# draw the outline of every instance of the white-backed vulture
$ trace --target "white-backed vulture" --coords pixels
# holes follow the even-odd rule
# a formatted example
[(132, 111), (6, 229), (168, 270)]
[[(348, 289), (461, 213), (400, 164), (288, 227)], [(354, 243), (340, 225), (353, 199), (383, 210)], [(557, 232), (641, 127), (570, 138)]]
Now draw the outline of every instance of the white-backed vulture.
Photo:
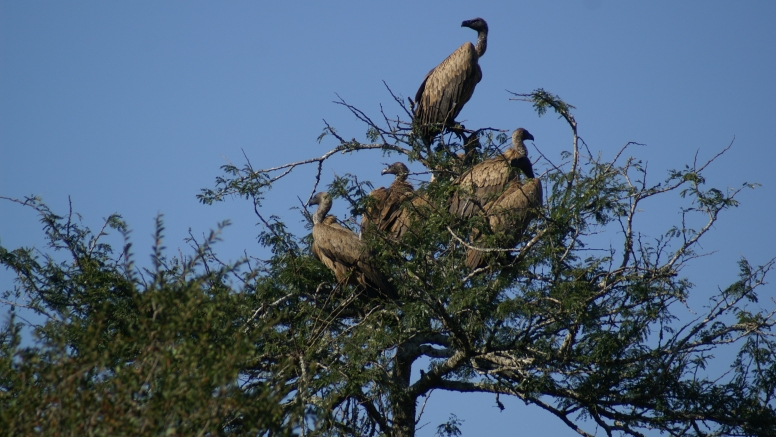
[[(513, 160), (512, 165), (521, 170), (526, 176), (527, 180), (523, 183), (518, 179), (511, 180), (506, 189), (498, 198), (487, 203), (484, 207), (484, 211), (491, 230), (495, 233), (500, 234), (499, 246), (506, 248), (514, 247), (522, 237), (531, 220), (538, 215), (537, 209), (543, 204), (543, 193), (541, 181), (535, 177), (531, 163), (526, 155)], [(472, 249), (467, 249), (467, 265), (471, 270), (485, 265), (488, 253)], [(476, 246), (479, 232), (474, 231), (472, 240)]]
[(516, 169), (513, 164), (516, 159), (527, 156), (527, 150), (524, 144), (524, 140), (534, 140), (533, 136), (526, 129), (518, 128), (512, 134), (512, 146), (506, 150), (500, 155), (477, 164), (458, 178), (454, 183), (458, 186), (458, 190), (453, 194), (449, 210), (451, 214), (464, 218), (469, 218), (476, 214), (484, 212), (484, 208), (487, 203), (494, 200), (504, 192), (508, 183), (518, 177)]
[(468, 27), (479, 32), (476, 47), (470, 42), (466, 42), (426, 75), (415, 96), (414, 120), (420, 125), (421, 136), (426, 145), (430, 144), (434, 137), (443, 130), (444, 126), (451, 125), (459, 114), (464, 105), (469, 101), (477, 84), (482, 79), (482, 72), (477, 60), (486, 52), (488, 28), (487, 23), (481, 17), (462, 22), (461, 27)]
[(313, 216), (313, 240), (312, 251), (314, 256), (334, 272), (335, 276), (339, 283), (359, 286), (363, 287), (369, 297), (383, 296), (394, 299), (398, 296), (395, 288), (384, 275), (370, 264), (368, 251), (364, 244), (355, 233), (337, 223), (335, 217), (327, 215), (332, 205), (332, 198), (327, 192), (319, 192), (310, 200), (309, 205), (319, 205)]
[(362, 218), (361, 233), (368, 232), (373, 228), (381, 232), (386, 232), (392, 237), (397, 239), (401, 237), (397, 225), (397, 221), (402, 214), (402, 206), (405, 200), (409, 198), (414, 190), (411, 184), (406, 181), (409, 171), (405, 164), (397, 162), (382, 170), (381, 175), (391, 174), (396, 176), (389, 188), (381, 187), (372, 191), (370, 195), (373, 199)]
[(415, 191), (412, 186), (406, 180), (409, 170), (402, 162), (396, 162), (383, 170), (380, 174), (392, 174), (396, 175), (394, 182), (387, 188), (382, 187), (372, 191), (370, 195), (375, 199), (373, 204), (368, 209), (362, 220), (362, 232), (369, 232), (373, 227), (383, 232), (396, 241), (400, 240), (405, 233), (409, 230), (413, 220), (420, 214), (429, 207), (427, 199), (421, 194)]

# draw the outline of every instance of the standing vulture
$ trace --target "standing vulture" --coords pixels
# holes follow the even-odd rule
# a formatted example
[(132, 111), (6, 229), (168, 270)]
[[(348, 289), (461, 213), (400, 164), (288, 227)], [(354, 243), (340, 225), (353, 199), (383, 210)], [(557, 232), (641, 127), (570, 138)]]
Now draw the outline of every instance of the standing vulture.
[(402, 213), (402, 203), (412, 195), (413, 187), (406, 181), (409, 171), (405, 164), (397, 162), (382, 170), (381, 175), (392, 174), (396, 176), (389, 188), (381, 187), (372, 191), (370, 195), (374, 203), (370, 204), (362, 218), (361, 232), (368, 232), (374, 228), (381, 232), (386, 232), (392, 237), (397, 239), (401, 237), (397, 228), (397, 221)]
[[(530, 222), (537, 214), (537, 209), (543, 204), (543, 192), (541, 182), (534, 174), (530, 160), (524, 155), (512, 161), (512, 165), (521, 170), (526, 176), (527, 180), (523, 183), (518, 179), (511, 180), (506, 189), (498, 198), (487, 203), (484, 208), (488, 224), (493, 232), (500, 235), (499, 246), (507, 248), (514, 247), (519, 241)], [(471, 269), (485, 266), (487, 253), (472, 249), (467, 249), (467, 266)], [(477, 237), (472, 238), (476, 245)]]
[(466, 42), (426, 75), (415, 96), (414, 120), (421, 126), (420, 131), (425, 144), (429, 145), (435, 136), (442, 131), (444, 126), (452, 125), (455, 119), (471, 97), (477, 84), (482, 79), (482, 73), (477, 61), (486, 52), (488, 27), (486, 22), (481, 17), (462, 22), (461, 26), (470, 28), (479, 32), (476, 47), (470, 42)]
[(526, 129), (518, 128), (512, 134), (512, 147), (508, 148), (504, 153), (494, 158), (486, 160), (476, 165), (462, 175), (454, 183), (458, 186), (458, 190), (452, 196), (449, 212), (463, 218), (469, 218), (476, 214), (483, 212), (486, 204), (501, 195), (509, 182), (517, 178), (515, 161), (520, 158), (527, 158), (527, 150), (524, 144), (524, 140), (534, 140), (533, 136)]
[(384, 275), (370, 264), (368, 250), (355, 233), (337, 223), (335, 217), (327, 215), (332, 205), (331, 196), (325, 192), (319, 192), (310, 200), (309, 205), (319, 205), (313, 216), (313, 240), (312, 251), (314, 256), (333, 271), (338, 282), (363, 287), (369, 297), (383, 296), (394, 299), (398, 296), (395, 288)]

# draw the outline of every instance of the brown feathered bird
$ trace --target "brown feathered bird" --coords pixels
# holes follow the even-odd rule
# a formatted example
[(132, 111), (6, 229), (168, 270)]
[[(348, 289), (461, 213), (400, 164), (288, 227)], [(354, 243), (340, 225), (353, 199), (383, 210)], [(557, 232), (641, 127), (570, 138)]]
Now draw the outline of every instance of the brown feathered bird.
[(533, 136), (526, 129), (518, 128), (512, 134), (512, 146), (496, 157), (484, 161), (476, 165), (459, 177), (454, 183), (458, 186), (458, 190), (452, 195), (449, 212), (463, 218), (469, 218), (476, 214), (485, 212), (485, 205), (489, 202), (494, 200), (503, 193), (509, 182), (517, 178), (517, 169), (512, 163), (519, 158), (527, 156), (527, 150), (524, 144), (524, 140), (534, 140)]
[(369, 196), (373, 199), (362, 218), (362, 233), (369, 232), (373, 229), (387, 233), (394, 238), (401, 238), (397, 226), (397, 219), (402, 215), (402, 206), (405, 200), (409, 198), (414, 190), (411, 184), (406, 181), (409, 171), (405, 164), (397, 162), (382, 170), (381, 175), (390, 174), (395, 175), (395, 179), (389, 187), (381, 187), (372, 191)]
[[(526, 155), (513, 160), (512, 165), (522, 171), (527, 179), (524, 183), (517, 179), (511, 180), (506, 189), (498, 198), (487, 203), (484, 208), (486, 218), (492, 232), (498, 234), (500, 247), (509, 248), (514, 247), (522, 238), (525, 231), (530, 223), (538, 214), (538, 209), (543, 203), (543, 192), (541, 181), (535, 177), (531, 163)], [(474, 249), (467, 249), (467, 266), (471, 269), (482, 267), (487, 264), (488, 253)], [(479, 232), (475, 230), (472, 240), (476, 246)]]
[(420, 125), (420, 132), (425, 144), (430, 144), (435, 136), (442, 131), (445, 126), (452, 125), (461, 110), (471, 97), (477, 84), (482, 79), (482, 72), (477, 60), (485, 54), (487, 46), (488, 25), (481, 17), (462, 22), (461, 26), (470, 28), (479, 32), (476, 46), (470, 42), (466, 42), (426, 75), (416, 94), (415, 99), (414, 119)]
[(374, 200), (362, 218), (362, 232), (371, 232), (374, 228), (384, 233), (393, 240), (399, 240), (409, 230), (413, 220), (424, 211), (424, 207), (429, 207), (425, 196), (415, 191), (412, 186), (406, 180), (410, 170), (402, 162), (396, 162), (383, 170), (381, 174), (392, 174), (396, 176), (393, 183), (387, 188), (381, 187), (372, 191), (370, 195)]
[(327, 192), (319, 192), (310, 200), (309, 205), (319, 205), (313, 216), (313, 240), (312, 251), (314, 256), (335, 273), (336, 278), (339, 283), (353, 285), (361, 287), (366, 291), (368, 297), (376, 297), (381, 296), (393, 299), (397, 298), (397, 292), (386, 276), (374, 267), (370, 262), (368, 251), (364, 244), (355, 233), (337, 223), (334, 216), (327, 215), (332, 205), (332, 198)]

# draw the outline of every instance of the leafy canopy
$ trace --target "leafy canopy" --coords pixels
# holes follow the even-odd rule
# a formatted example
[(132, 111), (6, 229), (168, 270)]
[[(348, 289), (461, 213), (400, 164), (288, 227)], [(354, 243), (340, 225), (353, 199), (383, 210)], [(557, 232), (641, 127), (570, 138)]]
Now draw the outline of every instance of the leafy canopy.
[[(758, 267), (741, 258), (738, 278), (711, 298), (692, 320), (676, 317), (694, 291), (690, 278), (682, 277), (682, 268), (699, 257), (699, 242), (713, 227), (722, 212), (738, 205), (737, 194), (751, 183), (729, 191), (706, 187), (704, 171), (718, 157), (671, 171), (659, 184), (650, 181), (642, 161), (625, 155), (629, 142), (611, 161), (593, 155), (579, 136), (571, 106), (544, 89), (514, 98), (531, 102), (540, 116), (551, 110), (567, 123), (574, 139), (558, 163), (546, 156), (536, 160), (546, 200), (516, 246), (504, 247), (502, 235), (489, 229), (482, 216), (465, 219), (448, 213), (448, 198), (459, 188), (455, 179), (476, 163), (500, 153), (507, 146), (504, 132), (489, 128), (442, 135), (433, 146), (420, 142), (411, 123), (382, 114), (380, 123), (343, 101), (338, 101), (367, 126), (367, 142), (346, 139), (327, 123), (323, 136), (332, 136), (340, 143), (321, 157), (265, 169), (225, 166), (214, 187), (202, 190), (199, 200), (209, 205), (234, 197), (248, 200), (264, 227), (258, 241), (272, 256), (224, 264), (212, 249), (218, 233), (202, 242), (191, 239), (192, 255), (168, 259), (163, 248), (161, 220), (151, 268), (135, 267), (128, 241), (120, 252), (100, 242), (109, 229), (126, 235), (126, 225), (114, 215), (96, 235), (69, 216), (58, 217), (36, 199), (17, 201), (40, 214), (49, 243), (49, 254), (26, 248), (0, 250), (0, 262), (16, 273), (16, 289), (5, 291), (4, 300), (41, 314), (46, 322), (35, 328), (36, 340), (29, 346), (20, 341), (25, 323), (12, 316), (1, 341), (0, 418), (19, 434), (55, 431), (62, 434), (217, 434), (414, 435), (432, 391), (485, 392), (503, 409), (499, 396), (513, 396), (547, 411), (581, 435), (641, 435), (653, 429), (675, 435), (770, 435), (776, 427), (776, 360), (773, 334), (774, 310), (752, 305), (774, 260)], [(435, 179), (418, 185), (414, 194), (425, 202), (403, 206), (413, 208), (411, 229), (398, 242), (379, 232), (363, 234), (373, 264), (392, 279), (401, 299), (367, 298), (359, 288), (342, 284), (311, 253), (311, 236), (297, 235), (261, 204), (270, 188), (304, 165), (318, 167), (309, 195), (320, 189), (323, 164), (337, 152), (359, 153), (376, 149), (422, 165)], [(679, 223), (652, 239), (635, 227), (644, 200), (674, 196), (683, 202)], [(355, 219), (370, 205), (370, 184), (348, 174), (334, 179), (326, 190), (349, 205), (352, 217), (341, 221), (358, 232)], [(466, 267), (466, 250), (486, 251), (489, 265), (472, 271)], [(465, 422), (454, 416), (437, 427), (437, 435), (461, 435)], [(736, 351), (729, 363), (713, 358), (731, 350)], [(420, 378), (411, 375), (421, 365)]]

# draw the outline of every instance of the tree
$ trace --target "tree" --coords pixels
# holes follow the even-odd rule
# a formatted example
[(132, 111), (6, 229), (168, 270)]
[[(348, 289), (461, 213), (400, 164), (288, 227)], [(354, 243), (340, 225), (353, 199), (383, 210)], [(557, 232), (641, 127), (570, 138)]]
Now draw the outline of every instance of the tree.
[[(22, 248), (10, 251), (0, 246), (0, 264), (16, 272), (16, 288), (3, 293), (4, 302), (12, 304), (11, 315), (0, 338), (0, 422), (6, 435), (214, 435), (238, 429), (246, 433), (290, 434), (282, 422), (289, 417), (289, 410), (282, 411), (280, 401), (287, 392), (280, 380), (247, 386), (239, 384), (239, 372), (255, 359), (253, 342), (262, 335), (264, 323), (260, 318), (252, 321), (253, 330), (237, 324), (233, 315), (247, 310), (245, 296), (237, 287), (228, 287), (223, 279), (241, 265), (217, 264), (211, 249), (219, 234), (213, 233), (204, 243), (191, 240), (195, 253), (187, 258), (169, 259), (163, 255), (161, 219), (157, 223), (157, 245), (153, 250), (154, 267), (141, 271), (132, 260), (126, 226), (118, 215), (110, 216), (96, 235), (81, 226), (73, 213), (59, 217), (36, 199), (17, 200), (2, 198), (35, 209), (40, 216), (51, 252), (39, 257), (34, 249)], [(45, 321), (33, 329), (38, 339), (33, 345), (21, 344), (22, 330), (31, 328), (15, 316), (18, 305), (35, 312)], [(116, 252), (102, 241), (110, 228), (121, 232), (125, 238), (123, 250)]]
[[(3, 410), (47, 417), (68, 407), (52, 397), (27, 405), (13, 400), (63, 389), (56, 385), (24, 386), (19, 369), (39, 382), (52, 372), (77, 376), (80, 386), (66, 390), (91, 389), (78, 412), (104, 428), (111, 414), (94, 412), (110, 396), (122, 407), (139, 413), (120, 426), (132, 427), (141, 416), (158, 430), (234, 434), (274, 433), (412, 436), (431, 390), (492, 393), (500, 406), (499, 396), (514, 396), (549, 412), (582, 435), (593, 435), (582, 420), (590, 421), (607, 434), (641, 435), (650, 428), (678, 435), (770, 435), (776, 426), (776, 351), (772, 332), (776, 311), (749, 309), (775, 260), (758, 267), (740, 259), (740, 277), (712, 298), (695, 320), (682, 320), (671, 312), (691, 294), (693, 284), (681, 275), (682, 267), (699, 256), (698, 244), (746, 185), (728, 192), (706, 187), (703, 172), (713, 160), (670, 172), (660, 184), (648, 182), (645, 167), (635, 158), (624, 158), (628, 144), (610, 161), (594, 157), (579, 137), (571, 106), (544, 90), (514, 97), (531, 102), (540, 116), (552, 110), (568, 123), (573, 135), (572, 149), (540, 176), (546, 188), (545, 203), (516, 247), (502, 247), (481, 216), (464, 219), (448, 213), (448, 198), (456, 191), (455, 176), (501, 150), (507, 137), (496, 129), (465, 130), (461, 138), (444, 135), (429, 149), (414, 135), (412, 124), (383, 115), (383, 126), (344, 101), (339, 101), (367, 126), (368, 143), (345, 139), (328, 123), (323, 135), (333, 135), (340, 144), (321, 157), (262, 170), (225, 166), (214, 188), (203, 190), (199, 198), (208, 205), (237, 195), (248, 200), (265, 227), (258, 240), (273, 253), (269, 260), (226, 265), (218, 260), (209, 241), (195, 245), (192, 258), (166, 261), (159, 244), (154, 250), (155, 268), (138, 275), (128, 263), (128, 248), (116, 256), (91, 235), (34, 203), (41, 213), (54, 248), (65, 247), (76, 262), (38, 264), (29, 251), (2, 252), (3, 263), (18, 272), (18, 296), (30, 292), (32, 309), (52, 313), (35, 348), (21, 349), (13, 322), (2, 348), (5, 368)], [(435, 178), (415, 191), (425, 202), (406, 202), (416, 218), (398, 243), (376, 232), (363, 234), (373, 263), (397, 285), (399, 300), (368, 297), (357, 288), (338, 283), (332, 273), (310, 255), (310, 235), (295, 236), (278, 216), (268, 216), (261, 203), (268, 190), (301, 165), (318, 165), (310, 197), (320, 186), (322, 163), (337, 152), (356, 152), (369, 149), (400, 154), (425, 166)], [(643, 200), (675, 194), (684, 200), (681, 224), (651, 240), (633, 225)], [(328, 192), (350, 204), (352, 216), (361, 215), (369, 204), (368, 185), (347, 174), (330, 183)], [(157, 369), (148, 362), (172, 355), (179, 360), (138, 382), (121, 369)], [(726, 371), (714, 372), (712, 351), (735, 347), (737, 352)], [(487, 267), (466, 269), (466, 250), (480, 250), (492, 254)], [(438, 435), (460, 435), (460, 421), (454, 416), (438, 428)], [(601, 251), (596, 234), (604, 232), (620, 242)], [(428, 365), (415, 380), (410, 371), (427, 360)], [(195, 394), (176, 392), (179, 385), (196, 388)], [(116, 217), (108, 224), (124, 230)], [(192, 405), (208, 405), (192, 415)]]

